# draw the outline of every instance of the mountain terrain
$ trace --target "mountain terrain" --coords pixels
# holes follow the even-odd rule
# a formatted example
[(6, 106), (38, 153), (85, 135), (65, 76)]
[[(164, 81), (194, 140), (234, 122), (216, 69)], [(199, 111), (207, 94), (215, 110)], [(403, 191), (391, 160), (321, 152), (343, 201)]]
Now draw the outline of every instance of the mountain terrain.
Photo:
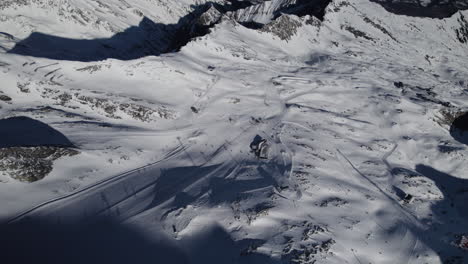
[[(33, 261), (48, 263), (271, 263), (468, 263), (468, 161), (468, 4), (463, 0), (247, 0), (243, 1), (165, 0), (5, 0), (0, 3), (0, 193), (1, 246), (5, 249), (7, 264)], [(267, 144), (266, 158), (258, 158), (249, 146), (259, 138)]]

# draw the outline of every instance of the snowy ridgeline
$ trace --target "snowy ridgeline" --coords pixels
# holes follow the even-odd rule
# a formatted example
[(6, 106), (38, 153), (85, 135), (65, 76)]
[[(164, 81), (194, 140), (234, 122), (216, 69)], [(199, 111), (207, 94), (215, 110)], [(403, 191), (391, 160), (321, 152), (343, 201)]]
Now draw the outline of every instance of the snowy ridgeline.
[[(466, 155), (468, 140), (463, 131), (468, 129), (468, 15), (464, 1), (405, 1), (363, 0), (307, 1), (295, 0), (259, 1), (168, 1), (164, 0), (88, 1), (7, 1), (0, 3), (0, 195), (0, 215), (8, 225), (2, 232), (2, 248), (17, 262), (32, 260), (80, 262), (80, 257), (70, 261), (71, 247), (84, 259), (116, 263), (154, 263), (154, 258), (167, 263), (467, 263), (468, 181)], [(48, 237), (44, 243), (35, 243), (37, 237)], [(63, 233), (76, 240), (63, 242)], [(48, 253), (51, 248), (58, 248), (53, 256)]]

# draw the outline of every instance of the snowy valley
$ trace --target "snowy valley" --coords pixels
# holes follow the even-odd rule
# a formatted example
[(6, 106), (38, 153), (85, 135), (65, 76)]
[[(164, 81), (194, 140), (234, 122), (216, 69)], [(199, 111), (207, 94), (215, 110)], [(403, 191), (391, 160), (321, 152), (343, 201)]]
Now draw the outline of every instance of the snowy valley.
[[(462, 0), (252, 0), (248, 1), (162, 0), (5, 0), (0, 3), (0, 216), (0, 234), (8, 263), (25, 263), (32, 260), (47, 263), (428, 263), (468, 263), (468, 148), (468, 49), (468, 4)], [(266, 158), (258, 158), (249, 147), (255, 138), (266, 140)]]

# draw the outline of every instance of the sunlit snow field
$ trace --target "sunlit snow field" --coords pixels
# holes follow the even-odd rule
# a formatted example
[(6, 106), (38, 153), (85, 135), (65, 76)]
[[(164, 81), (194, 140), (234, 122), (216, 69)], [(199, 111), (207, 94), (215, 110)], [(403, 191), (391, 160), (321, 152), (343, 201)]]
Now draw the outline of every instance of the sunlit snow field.
[[(460, 14), (468, 15), (468, 11), (460, 11), (451, 17), (439, 19), (392, 14), (378, 4), (363, 0), (331, 1), (323, 21), (307, 16), (286, 15), (272, 22), (272, 27), (293, 23), (292, 33), (286, 40), (271, 32), (249, 29), (226, 17), (205, 36), (194, 39), (178, 52), (129, 60), (110, 59), (86, 62), (47, 59), (4, 52), (0, 54), (1, 92), (12, 98), (11, 102), (0, 102), (0, 117), (26, 116), (40, 121), (63, 133), (77, 148), (79, 155), (56, 159), (51, 174), (34, 183), (21, 182), (0, 171), (0, 216), (7, 221), (20, 222), (27, 218), (38, 217), (52, 221), (78, 224), (98, 216), (109, 218), (143, 232), (147, 238), (174, 245), (187, 263), (338, 263), (444, 263), (468, 262), (467, 252), (455, 246), (457, 239), (468, 232), (466, 145), (452, 137), (444, 115), (446, 111), (466, 111), (468, 107), (468, 46), (456, 38)], [(47, 22), (33, 30), (73, 38), (110, 37), (99, 27), (88, 33), (88, 28), (66, 20), (84, 33)], [(257, 159), (248, 146), (257, 134), (271, 145), (268, 160)], [(0, 31), (23, 38), (25, 26), (0, 18)], [(26, 6), (1, 10), (2, 18), (28, 11), (37, 14)], [(0, 45), (10, 50), (17, 40), (0, 35)], [(173, 23), (186, 9), (164, 18)], [(143, 116), (127, 109), (145, 110)], [(135, 26), (139, 19), (128, 19)], [(45, 17), (55, 13), (43, 11)]]

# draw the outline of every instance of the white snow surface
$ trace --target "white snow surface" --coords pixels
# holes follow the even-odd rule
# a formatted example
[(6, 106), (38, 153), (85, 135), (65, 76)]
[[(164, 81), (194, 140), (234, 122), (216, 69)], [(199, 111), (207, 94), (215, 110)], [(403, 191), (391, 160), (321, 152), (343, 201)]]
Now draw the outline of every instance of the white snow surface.
[[(53, 171), (42, 180), (32, 183), (18, 182), (0, 171), (0, 217), (19, 221), (25, 217), (44, 217), (66, 221), (80, 221), (94, 215), (106, 216), (143, 230), (150, 239), (164, 239), (180, 248), (190, 263), (440, 263), (455, 259), (468, 264), (467, 252), (455, 247), (456, 235), (467, 234), (466, 193), (454, 193), (442, 187), (447, 182), (458, 182), (468, 188), (467, 146), (451, 138), (448, 125), (439, 120), (446, 109), (468, 110), (468, 45), (458, 40), (455, 30), (461, 27), (460, 16), (468, 17), (468, 11), (460, 11), (451, 17), (440, 19), (397, 15), (368, 0), (334, 0), (328, 5), (323, 23), (313, 18), (283, 15), (295, 24), (290, 38), (284, 40), (273, 32), (249, 29), (226, 17), (205, 36), (194, 39), (178, 52), (129, 60), (110, 59), (91, 62), (56, 60), (8, 53), (16, 44), (33, 32), (78, 39), (106, 38), (140, 22), (143, 14), (156, 22), (173, 24), (190, 11), (190, 5), (200, 1), (133, 0), (92, 1), (71, 0), (67, 1), (26, 1), (0, 7), (0, 91), (12, 98), (11, 102), (0, 101), (0, 117), (27, 116), (45, 123), (62, 133), (76, 145), (81, 154), (55, 160)], [(256, 135), (266, 138), (271, 147), (268, 160), (258, 160), (248, 147)], [(151, 109), (146, 119), (142, 120), (123, 110), (123, 103)], [(398, 191), (413, 195), (411, 202), (405, 203)], [(88, 103), (82, 97), (106, 100), (103, 104)], [(267, 22), (272, 18), (263, 13), (257, 21)], [(214, 228), (225, 234), (209, 236)], [(395, 87), (394, 82), (403, 82), (404, 88)], [(211, 242), (201, 249), (203, 239)], [(64, 102), (63, 93), (72, 96)], [(263, 8), (276, 2), (260, 4)], [(106, 110), (110, 105), (115, 111)]]

